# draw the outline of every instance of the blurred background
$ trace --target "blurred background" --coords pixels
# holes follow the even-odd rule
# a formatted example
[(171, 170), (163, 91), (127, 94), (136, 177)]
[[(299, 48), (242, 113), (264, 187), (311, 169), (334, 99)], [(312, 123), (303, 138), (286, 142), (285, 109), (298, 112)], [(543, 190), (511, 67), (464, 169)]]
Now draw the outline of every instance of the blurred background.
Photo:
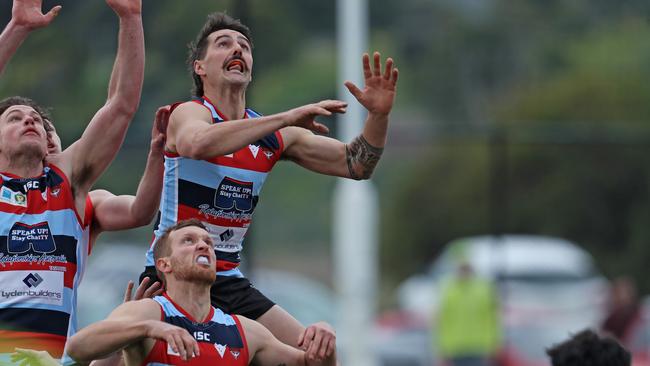
[[(503, 365), (545, 365), (544, 349), (586, 326), (597, 328), (614, 312), (619, 336), (635, 353), (635, 365), (649, 365), (650, 333), (645, 296), (650, 290), (650, 180), (650, 2), (637, 0), (514, 1), (498, 0), (369, 0), (369, 49), (394, 58), (400, 71), (399, 93), (393, 110), (387, 147), (373, 179), (379, 197), (377, 319), (371, 336), (379, 365), (436, 365), (444, 358), (439, 349), (440, 304), (446, 279), (453, 277), (460, 262), (469, 262), (475, 275), (494, 284), (500, 334), (495, 357)], [(248, 97), (249, 106), (266, 115), (337, 95), (336, 1), (255, 0), (206, 1), (143, 0), (147, 61), (142, 103), (118, 157), (97, 185), (118, 194), (134, 194), (148, 152), (151, 123), (157, 106), (189, 98), (191, 81), (185, 65), (186, 48), (210, 12), (224, 10), (248, 24), (253, 32), (255, 67)], [(332, 244), (334, 178), (316, 175), (283, 161), (268, 179), (246, 242), (246, 272), (258, 280), (258, 287), (305, 322), (322, 319), (336, 323)], [(64, 8), (52, 25), (29, 36), (0, 79), (0, 96), (26, 95), (51, 108), (65, 147), (78, 137), (95, 111), (103, 104), (116, 48), (117, 19), (103, 1), (43, 1), (46, 10), (59, 3)], [(80, 293), (80, 310), (85, 323), (104, 317), (120, 300), (124, 286), (140, 272), (152, 232), (150, 228), (101, 235)], [(0, 19), (5, 25), (11, 17), (11, 0), (0, 3)], [(324, 120), (337, 136), (336, 120)]]

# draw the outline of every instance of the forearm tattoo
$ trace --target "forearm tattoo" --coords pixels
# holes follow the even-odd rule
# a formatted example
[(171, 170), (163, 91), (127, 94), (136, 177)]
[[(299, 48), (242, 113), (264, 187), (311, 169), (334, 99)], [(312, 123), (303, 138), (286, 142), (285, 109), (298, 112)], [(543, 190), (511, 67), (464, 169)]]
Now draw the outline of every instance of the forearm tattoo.
[(346, 159), (349, 172), (351, 178), (356, 180), (367, 179), (371, 176), (383, 152), (383, 148), (375, 147), (369, 144), (362, 134), (352, 140), (349, 144), (346, 144)]

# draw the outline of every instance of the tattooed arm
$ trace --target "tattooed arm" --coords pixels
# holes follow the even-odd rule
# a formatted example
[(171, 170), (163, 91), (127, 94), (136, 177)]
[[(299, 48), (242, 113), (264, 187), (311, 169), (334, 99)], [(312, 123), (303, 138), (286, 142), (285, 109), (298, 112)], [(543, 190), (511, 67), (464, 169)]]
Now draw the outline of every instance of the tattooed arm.
[(362, 134), (353, 139), (348, 145), (337, 140), (324, 136), (315, 135), (310, 131), (297, 127), (286, 127), (280, 130), (284, 143), (283, 157), (293, 161), (306, 168), (324, 174), (350, 178), (358, 180), (370, 178), (381, 156), (386, 140), (389, 114), (392, 108), (396, 90), (398, 71), (394, 67), (392, 59), (388, 58), (383, 73), (379, 53), (375, 52), (373, 56), (373, 67), (370, 66), (370, 55), (364, 54), (363, 58), (363, 65), (365, 84), (363, 91), (350, 82), (345, 82), (346, 86), (351, 93), (367, 110), (368, 114)]

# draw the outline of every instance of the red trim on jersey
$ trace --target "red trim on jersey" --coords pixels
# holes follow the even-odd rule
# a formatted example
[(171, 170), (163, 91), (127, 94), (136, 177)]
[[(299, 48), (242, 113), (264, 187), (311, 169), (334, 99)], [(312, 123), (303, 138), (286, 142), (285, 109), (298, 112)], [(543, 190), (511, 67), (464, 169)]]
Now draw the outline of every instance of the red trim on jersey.
[(64, 273), (64, 286), (71, 289), (73, 288), (77, 267), (76, 264), (68, 262), (45, 262), (47, 263), (39, 262), (15, 262), (10, 265), (5, 265), (4, 267), (0, 267), (0, 272), (7, 271), (15, 271), (19, 270), (28, 271), (52, 271), (51, 267), (55, 266), (65, 270)]
[(275, 131), (276, 138), (277, 138), (279, 143), (279, 147), (278, 152), (279, 150), (280, 156), (284, 151), (284, 143), (282, 135), (280, 132), (280, 130), (276, 130), (278, 131)]
[(56, 358), (61, 358), (62, 356), (66, 340), (66, 337), (44, 333), (24, 332), (5, 330), (0, 330), (0, 353), (11, 353), (15, 352), (15, 348), (21, 348), (46, 351), (52, 356)]
[(84, 224), (84, 228), (87, 228), (88, 232), (88, 255), (91, 255), (92, 249), (94, 245), (94, 242), (92, 233), (93, 229), (92, 222), (94, 218), (94, 207), (91, 199), (89, 194), (86, 199), (85, 211), (84, 216), (85, 223)]
[(181, 156), (177, 153), (168, 151), (164, 151), (164, 153), (163, 153), (165, 157), (174, 158), (180, 157)]
[(217, 271), (226, 271), (237, 268), (239, 265), (239, 263), (232, 262), (223, 260), (217, 260), (217, 265), (216, 267)]
[(248, 363), (249, 357), (248, 343), (246, 337), (245, 332), (241, 323), (237, 315), (231, 314), (233, 315), (231, 315), (235, 322), (239, 332), (242, 339), (242, 342), (244, 346), (243, 352), (245, 357), (242, 359), (247, 361), (245, 362)]
[(206, 318), (201, 322), (197, 322), (193, 317), (180, 306), (171, 299), (171, 298), (166, 291), (161, 295), (163, 296), (171, 302), (174, 307), (178, 310), (187, 318), (191, 321), (195, 323), (206, 323), (210, 321), (214, 315), (214, 309), (210, 304), (210, 309), (208, 314)]

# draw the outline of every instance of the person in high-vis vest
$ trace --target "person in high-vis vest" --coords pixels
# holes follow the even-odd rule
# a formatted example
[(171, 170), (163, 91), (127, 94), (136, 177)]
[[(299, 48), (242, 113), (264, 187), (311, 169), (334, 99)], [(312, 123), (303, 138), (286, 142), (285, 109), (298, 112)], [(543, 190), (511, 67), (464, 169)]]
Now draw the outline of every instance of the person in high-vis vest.
[(438, 322), (434, 332), (437, 338), (437, 348), (442, 358), (451, 366), (490, 366), (501, 344), (501, 331), (499, 317), (499, 308), (497, 294), (491, 282), (475, 275), (473, 269), (465, 260), (458, 265), (456, 275), (449, 279), (443, 287), (438, 317)]

